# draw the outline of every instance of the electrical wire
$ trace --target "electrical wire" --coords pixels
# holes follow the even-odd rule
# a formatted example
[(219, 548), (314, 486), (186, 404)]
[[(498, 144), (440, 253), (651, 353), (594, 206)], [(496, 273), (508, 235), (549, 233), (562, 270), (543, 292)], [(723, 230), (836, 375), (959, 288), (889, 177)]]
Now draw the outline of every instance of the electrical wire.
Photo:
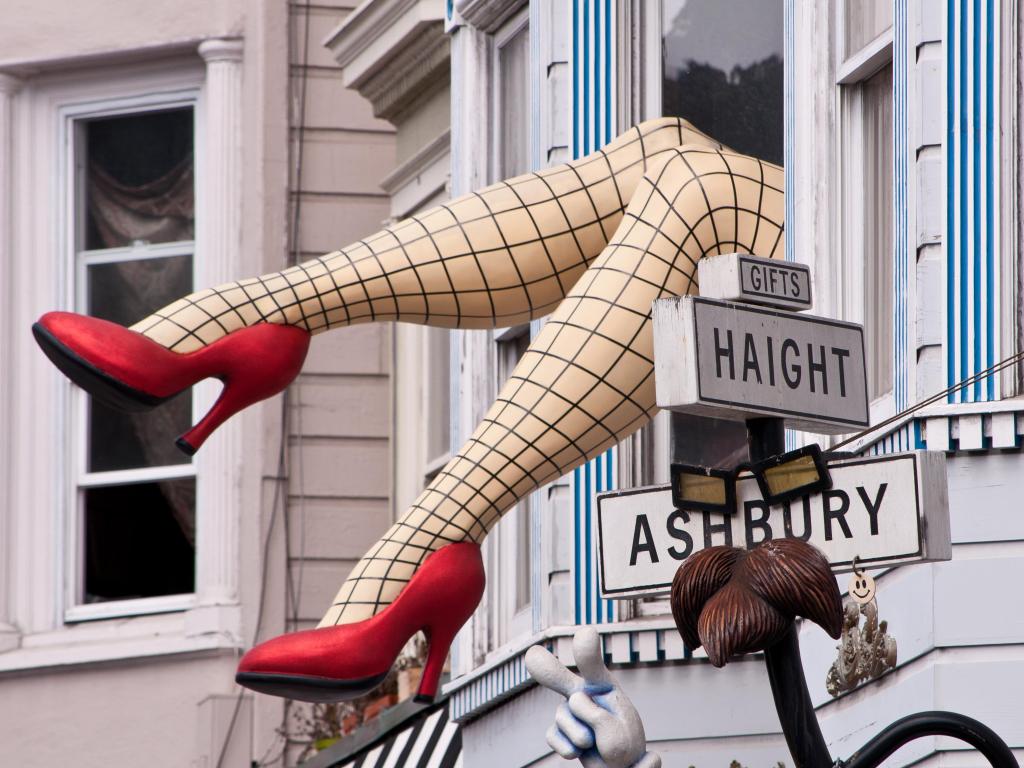
[[(287, 455), (290, 430), (289, 408), (293, 391), (296, 396), (297, 410), (301, 411), (300, 382), (296, 382), (282, 397), (281, 407), (279, 451), (276, 482), (271, 510), (262, 549), (260, 590), (252, 646), (258, 642), (264, 616), (266, 601), (270, 542), (278, 515), (279, 507), (283, 507), (286, 576), (286, 589), (291, 607), (293, 628), (299, 621), (299, 598), (302, 584), (306, 545), (304, 475), (302, 468), (302, 436), (301, 417), (296, 421), (301, 525), (298, 578), (292, 578), (290, 539), (290, 510), (287, 496), (282, 497), (281, 489), (288, 479)], [(293, 265), (299, 262), (300, 255), (299, 227), (301, 211), (301, 187), (305, 138), (307, 78), (310, 38), (311, 0), (306, 0), (304, 7), (303, 53), (299, 77), (298, 122), (296, 129), (295, 174), (288, 264)], [(221, 768), (235, 728), (245, 692), (243, 688), (239, 692), (215, 767)], [(272, 762), (282, 758), (288, 747), (287, 722), (290, 702), (286, 702), (280, 731), (284, 740), (281, 752)], [(257, 768), (271, 763), (265, 761), (271, 746), (256, 764)], [(289, 55), (289, 71), (291, 67), (291, 55)]]
[(936, 402), (952, 393), (965, 388), (979, 381), (1003, 370), (1024, 359), (1024, 349), (996, 363), (988, 368), (972, 375), (949, 387), (882, 421), (859, 432), (829, 448), (829, 451), (835, 451), (844, 446), (852, 443), (866, 435), (881, 429), (902, 419), (908, 415)]
[[(261, 561), (261, 579), (257, 612), (253, 636), (253, 646), (258, 641), (263, 622), (266, 600), (270, 543), (281, 503), (281, 487), (287, 480), (287, 447), (288, 395), (287, 390), (282, 398), (282, 437), (279, 448), (277, 475), (270, 517), (263, 543)], [(216, 764), (216, 768), (222, 767), (244, 696), (244, 688), (238, 694), (232, 716)], [(283, 505), (287, 506), (286, 498)]]

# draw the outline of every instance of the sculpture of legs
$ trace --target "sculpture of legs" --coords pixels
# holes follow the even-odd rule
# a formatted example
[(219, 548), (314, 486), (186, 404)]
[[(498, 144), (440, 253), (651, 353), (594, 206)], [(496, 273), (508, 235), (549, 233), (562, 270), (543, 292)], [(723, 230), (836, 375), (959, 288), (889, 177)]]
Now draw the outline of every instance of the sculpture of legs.
[(645, 424), (655, 412), (650, 309), (655, 298), (688, 294), (695, 286), (696, 262), (703, 256), (739, 250), (779, 258), (784, 252), (783, 169), (755, 159), (702, 146), (687, 145), (666, 153), (648, 165), (610, 242), (579, 279), (532, 342), (476, 431), (400, 519), (353, 569), (320, 626), (365, 620), (392, 602), (422, 562), (433, 551), (455, 541), (480, 541), (506, 511), (536, 487), (560, 476), (593, 457)]
[(400, 222), (350, 246), (279, 272), (198, 291), (175, 302), (138, 322), (131, 328), (174, 352), (187, 353), (203, 347), (240, 328), (262, 323), (289, 324), (313, 333), (362, 322), (395, 320), (452, 328), (486, 328), (512, 325), (550, 313), (606, 244), (650, 161), (671, 148), (689, 142), (716, 148), (720, 145), (675, 117), (645, 122), (621, 135), (603, 149), (574, 162), (523, 175), (454, 200)]
[[(411, 507), (353, 569), (321, 623), (322, 627), (355, 623), (377, 615), (394, 601), (428, 556), (448, 544), (480, 541), (506, 511), (533, 489), (573, 469), (644, 425), (655, 413), (650, 309), (655, 298), (685, 294), (693, 289), (697, 261), (703, 256), (739, 250), (777, 257), (783, 253), (783, 172), (779, 167), (728, 151), (681, 120), (669, 118), (642, 123), (587, 158), (494, 185), (399, 223), (355, 245), (276, 273), (190, 294), (135, 324), (134, 332), (60, 312), (37, 323), (37, 336), (53, 360), (79, 383), (130, 404), (152, 405), (202, 377), (218, 374), (237, 390), (234, 399), (198, 433), (200, 439), (233, 411), (281, 389), (299, 369), (309, 334), (344, 325), (379, 320), (400, 320), (444, 327), (479, 328), (509, 325), (552, 313), (475, 432)], [(283, 646), (268, 652), (295, 659), (295, 649)], [(338, 655), (314, 639), (328, 659)], [(277, 358), (271, 382), (267, 359)]]

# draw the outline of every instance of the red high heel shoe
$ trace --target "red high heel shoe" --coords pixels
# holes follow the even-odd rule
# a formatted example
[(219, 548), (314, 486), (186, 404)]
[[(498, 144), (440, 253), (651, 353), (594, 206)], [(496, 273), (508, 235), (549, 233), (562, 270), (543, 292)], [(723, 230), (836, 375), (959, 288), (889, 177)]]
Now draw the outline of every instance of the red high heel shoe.
[(127, 411), (144, 411), (156, 406), (203, 379), (213, 377), (224, 381), (224, 388), (210, 411), (175, 443), (187, 455), (193, 455), (210, 434), (230, 416), (252, 404), (282, 391), (298, 374), (306, 355), (310, 336), (305, 330), (293, 326), (263, 323), (236, 330), (201, 349), (188, 353), (175, 353), (141, 334), (105, 320), (66, 312), (49, 312), (33, 325), (33, 334), (46, 355), (65, 375), (104, 404)]
[(416, 701), (430, 703), (436, 695), (439, 680), (450, 645), (456, 633), (472, 614), (483, 594), (485, 579), (479, 546), (471, 541), (446, 545), (429, 556), (392, 604), (376, 615), (361, 622), (302, 631), (277, 637), (254, 647), (241, 659), (235, 681), (254, 691), (309, 702), (326, 702), (354, 699), (370, 691), (382, 682), (407, 641), (419, 630), (425, 631), (429, 646), (428, 658), (416, 697)]

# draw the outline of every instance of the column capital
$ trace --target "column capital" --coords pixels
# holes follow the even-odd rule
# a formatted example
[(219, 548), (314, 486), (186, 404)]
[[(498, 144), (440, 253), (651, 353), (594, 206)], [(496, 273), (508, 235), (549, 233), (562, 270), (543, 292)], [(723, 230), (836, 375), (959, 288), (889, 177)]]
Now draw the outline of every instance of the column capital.
[(243, 40), (239, 38), (217, 38), (203, 41), (198, 47), (198, 53), (208, 64), (221, 61), (232, 62), (241, 62), (243, 52)]
[(17, 93), (22, 87), (24, 83), (23, 79), (14, 75), (0, 71), (0, 94), (11, 96)]

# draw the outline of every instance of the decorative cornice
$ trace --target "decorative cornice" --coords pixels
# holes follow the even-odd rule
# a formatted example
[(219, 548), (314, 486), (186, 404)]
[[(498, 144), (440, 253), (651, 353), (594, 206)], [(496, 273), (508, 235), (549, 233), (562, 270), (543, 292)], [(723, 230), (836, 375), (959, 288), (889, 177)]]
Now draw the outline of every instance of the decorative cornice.
[(225, 61), (228, 62), (241, 62), (243, 54), (243, 41), (238, 38), (218, 38), (205, 40), (198, 45), (198, 54), (208, 63)]
[(373, 104), (375, 116), (393, 121), (410, 107), (445, 84), (450, 64), (449, 39), (444, 30), (444, 0), (370, 0), (353, 11), (324, 41), (342, 68), (345, 85), (355, 89)]
[(4, 72), (0, 72), (0, 93), (8, 96), (12, 96), (20, 91), (24, 84), (24, 79)]
[(443, 22), (438, 22), (423, 30), (414, 44), (391, 59), (371, 77), (367, 78), (359, 89), (360, 93), (371, 101), (375, 116), (394, 122), (404, 113), (448, 84), (450, 67), (450, 38), (443, 32)]
[(495, 32), (500, 25), (522, 8), (528, 5), (528, 0), (456, 0), (455, 7), (463, 21), (482, 31), (489, 33)]
[(346, 68), (371, 48), (383, 44), (382, 54), (369, 59), (375, 63), (391, 55), (400, 48), (397, 40), (386, 41), (388, 34), (397, 32), (403, 38), (421, 22), (444, 21), (444, 0), (368, 0), (351, 12), (321, 43), (330, 50), (341, 67)]
[(405, 162), (394, 170), (380, 182), (380, 186), (387, 194), (392, 196), (402, 187), (421, 174), (433, 164), (449, 153), (450, 149), (450, 130), (445, 130)]

